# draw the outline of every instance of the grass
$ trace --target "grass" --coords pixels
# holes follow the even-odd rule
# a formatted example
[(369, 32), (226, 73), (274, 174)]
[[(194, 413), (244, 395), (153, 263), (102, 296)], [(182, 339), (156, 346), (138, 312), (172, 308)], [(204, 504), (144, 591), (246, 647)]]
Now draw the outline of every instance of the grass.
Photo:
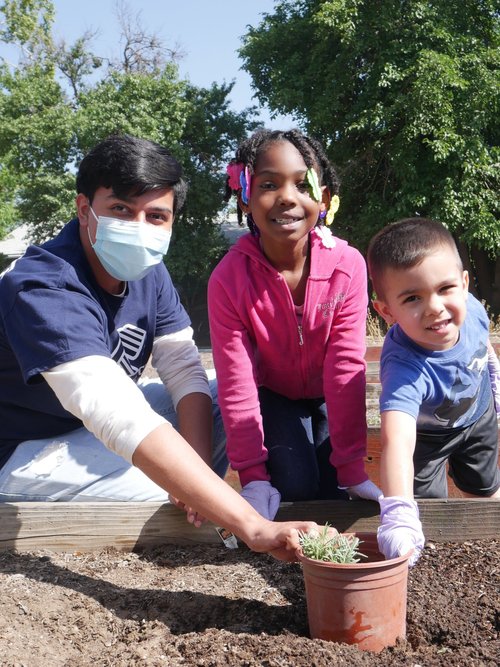
[(381, 340), (384, 338), (388, 328), (384, 320), (377, 314), (373, 312), (369, 309), (368, 311), (366, 325), (366, 334), (368, 338), (376, 340)]
[(495, 317), (492, 313), (488, 305), (483, 302), (488, 315), (490, 319), (490, 335), (500, 337), (500, 315)]

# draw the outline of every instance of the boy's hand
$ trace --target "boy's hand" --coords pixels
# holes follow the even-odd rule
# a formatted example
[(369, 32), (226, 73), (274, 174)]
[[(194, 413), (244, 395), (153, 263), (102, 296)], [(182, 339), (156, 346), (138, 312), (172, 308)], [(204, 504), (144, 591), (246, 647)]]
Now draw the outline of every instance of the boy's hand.
[(275, 518), (279, 508), (281, 497), (279, 491), (272, 486), (270, 482), (266, 481), (253, 481), (246, 484), (241, 491), (240, 495), (263, 517), (271, 521)]
[(377, 536), (379, 549), (386, 558), (394, 558), (405, 554), (413, 548), (413, 553), (409, 560), (409, 566), (413, 566), (417, 561), (426, 541), (422, 531), (422, 525), (419, 519), (419, 510), (416, 502), (399, 496), (380, 498), (381, 516), (381, 524), (378, 529)]
[(383, 496), (382, 492), (372, 481), (368, 479), (361, 483), (347, 488), (349, 495), (353, 500), (360, 499), (372, 500), (378, 502), (379, 498)]

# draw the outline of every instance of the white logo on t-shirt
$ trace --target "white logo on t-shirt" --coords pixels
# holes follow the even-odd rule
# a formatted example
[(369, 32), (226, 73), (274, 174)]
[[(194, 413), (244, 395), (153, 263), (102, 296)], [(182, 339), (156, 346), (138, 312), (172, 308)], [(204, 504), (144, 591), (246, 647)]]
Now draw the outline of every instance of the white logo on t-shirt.
[(127, 324), (117, 330), (120, 341), (112, 353), (112, 357), (123, 369), (131, 378), (138, 378), (144, 370), (144, 366), (137, 366), (134, 362), (141, 355), (146, 338), (146, 331), (132, 324)]

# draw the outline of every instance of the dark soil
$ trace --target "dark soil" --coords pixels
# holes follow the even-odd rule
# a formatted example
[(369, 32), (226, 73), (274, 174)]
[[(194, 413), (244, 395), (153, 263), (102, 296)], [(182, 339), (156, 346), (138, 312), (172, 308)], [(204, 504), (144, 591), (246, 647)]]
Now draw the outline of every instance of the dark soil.
[(167, 546), (138, 554), (107, 550), (90, 554), (41, 552), (25, 554), (0, 553), (0, 663), (1, 667), (160, 666), (202, 666), (329, 667), (334, 666), (427, 667), (438, 665), (466, 667), (497, 667), (500, 663), (500, 554), (500, 541), (457, 544), (428, 544), (417, 566), (410, 570), (409, 580), (406, 640), (377, 654), (360, 651), (357, 647), (309, 639), (306, 605), (300, 564), (280, 563), (269, 556), (254, 554), (243, 547), (228, 551), (221, 545), (178, 547)]

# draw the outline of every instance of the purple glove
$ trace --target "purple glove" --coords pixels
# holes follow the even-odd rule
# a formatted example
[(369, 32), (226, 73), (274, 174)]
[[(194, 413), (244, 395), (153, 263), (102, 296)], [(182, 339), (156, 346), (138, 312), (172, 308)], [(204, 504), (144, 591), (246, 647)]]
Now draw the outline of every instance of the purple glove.
[(422, 525), (419, 519), (419, 510), (416, 502), (402, 497), (395, 496), (393, 497), (383, 497), (379, 499), (381, 510), (381, 524), (377, 530), (378, 547), (386, 558), (395, 558), (405, 554), (412, 549), (415, 549), (409, 561), (409, 566), (413, 566), (417, 561), (426, 541), (422, 531)]
[(488, 349), (488, 368), (495, 406), (497, 414), (500, 414), (500, 362), (493, 348), (492, 347)]
[(379, 501), (379, 498), (383, 496), (382, 492), (372, 481), (368, 479), (361, 483), (347, 488), (349, 495), (353, 500), (360, 499), (364, 499), (376, 501)]
[(272, 521), (276, 515), (279, 508), (281, 497), (279, 491), (272, 486), (270, 482), (266, 481), (253, 481), (246, 484), (241, 491), (240, 495), (262, 516), (267, 519)]

